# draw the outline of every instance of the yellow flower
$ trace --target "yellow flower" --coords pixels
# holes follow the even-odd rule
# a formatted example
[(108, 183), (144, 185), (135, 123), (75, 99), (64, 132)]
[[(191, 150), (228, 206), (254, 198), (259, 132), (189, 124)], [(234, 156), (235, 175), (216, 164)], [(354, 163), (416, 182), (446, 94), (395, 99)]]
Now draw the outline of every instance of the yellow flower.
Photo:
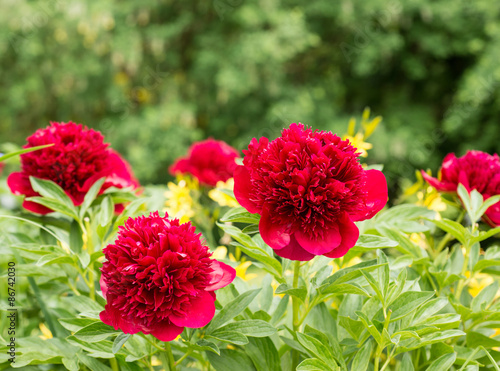
[(368, 155), (367, 150), (371, 149), (373, 147), (371, 143), (364, 142), (364, 135), (360, 132), (359, 132), (353, 137), (354, 136), (349, 136), (347, 135), (342, 138), (345, 140), (349, 140), (349, 141), (353, 147), (357, 148), (358, 152), (360, 152), (360, 156), (363, 157), (367, 157)]
[(42, 335), (38, 336), (42, 339), (45, 340), (53, 338), (53, 336), (50, 330), (46, 327), (44, 323), (40, 323), (39, 326), (39, 328), (42, 333)]
[(349, 140), (352, 145), (357, 148), (360, 153), (360, 157), (367, 157), (368, 153), (366, 152), (373, 147), (371, 143), (366, 142), (366, 138), (370, 137), (376, 128), (382, 120), (382, 116), (378, 116), (371, 120), (369, 119), (370, 113), (370, 108), (365, 108), (362, 115), (361, 126), (363, 128), (356, 133), (356, 120), (353, 118), (350, 119), (348, 126), (347, 134), (343, 136), (343, 140)]
[(237, 201), (234, 198), (223, 192), (223, 190), (234, 190), (234, 179), (230, 178), (225, 182), (220, 181), (216, 183), (216, 188), (210, 190), (208, 194), (211, 199), (215, 201), (221, 206), (238, 207), (239, 205)]
[[(469, 292), (472, 297), (476, 297), (484, 288), (494, 283), (494, 280), (491, 275), (480, 273), (474, 275), (469, 284), (468, 289)], [(466, 276), (468, 277), (470, 276), (470, 272), (466, 272)], [(500, 295), (498, 292), (496, 296)]]
[(194, 202), (190, 192), (191, 189), (196, 186), (196, 182), (191, 183), (185, 179), (181, 179), (177, 184), (170, 182), (168, 184), (168, 189), (165, 193), (165, 197), (167, 198), (165, 205), (166, 205), (165, 211), (172, 217), (179, 218), (181, 223), (189, 222), (189, 218), (195, 215), (193, 208)]

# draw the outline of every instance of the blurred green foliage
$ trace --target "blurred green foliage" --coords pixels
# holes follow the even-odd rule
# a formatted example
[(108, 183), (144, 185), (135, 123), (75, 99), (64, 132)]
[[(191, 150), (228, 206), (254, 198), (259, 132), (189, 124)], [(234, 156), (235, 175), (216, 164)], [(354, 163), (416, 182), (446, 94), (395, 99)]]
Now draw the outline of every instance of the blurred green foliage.
[(374, 144), (368, 162), (386, 164), (385, 172), (393, 186), (400, 176), (413, 177), (414, 168), (437, 168), (445, 154), (451, 151), (461, 154), (468, 148), (499, 152), (500, 3), (489, 0), (417, 0), (397, 1), (393, 0), (289, 1), (266, 0), (162, 1), (0, 0), (0, 85), (0, 142), (10, 141), (21, 145), (28, 134), (52, 121), (76, 121), (103, 131), (108, 141), (130, 161), (142, 183), (163, 183), (169, 178), (167, 167), (175, 158), (185, 153), (190, 143), (208, 136), (226, 140), (241, 151), (253, 136), (276, 137), (283, 126), (299, 121), (316, 128), (345, 133), (349, 117), (360, 114), (364, 106), (370, 106), (374, 114), (384, 116), (384, 123), (371, 139)]

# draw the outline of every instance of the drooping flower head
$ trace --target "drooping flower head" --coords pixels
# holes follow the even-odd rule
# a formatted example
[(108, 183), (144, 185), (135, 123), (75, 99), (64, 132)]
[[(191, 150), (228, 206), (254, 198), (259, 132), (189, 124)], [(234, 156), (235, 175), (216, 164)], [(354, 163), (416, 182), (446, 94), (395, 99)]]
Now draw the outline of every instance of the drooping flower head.
[[(138, 187), (138, 182), (134, 177), (128, 163), (117, 153), (108, 147), (101, 133), (73, 122), (63, 123), (52, 122), (47, 128), (38, 130), (31, 136), (27, 138), (27, 144), (22, 148), (27, 148), (49, 144), (54, 144), (53, 146), (21, 155), (21, 171), (10, 174), (7, 181), (12, 192), (17, 195), (25, 195), (26, 197), (39, 196), (32, 188), (29, 178), (31, 176), (38, 178), (50, 180), (58, 184), (72, 200), (76, 207), (83, 202), (85, 194), (96, 181), (103, 177), (106, 179), (99, 193), (112, 186), (119, 188)], [(52, 211), (44, 206), (30, 201), (24, 200), (23, 207), (35, 213), (46, 214)]]
[[(491, 155), (480, 151), (472, 150), (467, 152), (464, 156), (457, 158), (454, 153), (448, 154), (444, 159), (440, 170), (440, 174), (437, 179), (422, 171), (422, 175), (429, 184), (441, 192), (457, 193), (458, 184), (462, 184), (470, 192), (475, 189), (481, 194), (485, 200), (492, 196), (500, 194), (500, 159), (497, 154)], [(487, 222), (492, 226), (496, 226), (500, 225), (500, 202), (488, 208), (483, 218)]]
[(105, 309), (100, 315), (101, 321), (128, 334), (138, 333), (151, 334), (162, 341), (169, 341), (174, 339), (182, 332), (184, 327), (197, 328), (207, 325), (215, 314), (215, 291), (231, 283), (236, 275), (235, 269), (212, 258), (209, 249), (200, 240), (201, 234), (196, 234), (193, 226), (189, 223), (180, 224), (178, 219), (170, 219), (166, 216), (161, 218), (157, 212), (131, 219), (130, 217), (120, 229), (115, 243), (107, 246), (103, 251), (107, 259), (102, 266), (101, 289), (107, 301)]
[(169, 169), (172, 174), (179, 173), (188, 173), (197, 178), (199, 182), (212, 187), (215, 187), (218, 181), (226, 181), (233, 176), (233, 172), (236, 167), (235, 159), (239, 157), (238, 151), (223, 141), (208, 139), (203, 141), (197, 142), (191, 146), (187, 157), (178, 159)]
[(284, 129), (281, 136), (271, 142), (266, 138), (252, 140), (247, 150), (243, 151), (245, 155), (243, 166), (238, 166), (234, 173), (235, 185), (234, 192), (238, 202), (250, 212), (261, 214), (259, 229), (263, 239), (280, 256), (294, 260), (309, 260), (318, 254), (333, 258), (343, 256), (356, 242), (359, 236), (359, 231), (354, 222), (370, 218), (383, 208), (387, 201), (387, 185), (385, 177), (380, 171), (363, 169), (358, 159), (359, 154), (350, 144), (330, 132), (314, 131), (294, 122), (289, 129)]

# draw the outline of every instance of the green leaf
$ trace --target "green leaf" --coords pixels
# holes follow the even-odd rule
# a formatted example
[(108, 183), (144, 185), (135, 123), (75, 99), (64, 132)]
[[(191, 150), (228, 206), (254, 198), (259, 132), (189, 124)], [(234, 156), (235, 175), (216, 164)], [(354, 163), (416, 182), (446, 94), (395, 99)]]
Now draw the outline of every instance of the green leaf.
[(91, 324), (96, 323), (101, 321), (93, 319), (87, 318), (62, 318), (64, 319), (59, 319), (59, 321), (63, 327), (67, 329), (72, 332), (76, 332), (81, 329)]
[(33, 190), (40, 194), (42, 197), (51, 199), (56, 200), (68, 206), (74, 208), (74, 204), (70, 198), (61, 187), (54, 182), (49, 180), (42, 179), (31, 176), (29, 177)]
[(103, 177), (98, 180), (93, 184), (85, 195), (83, 203), (81, 204), (80, 213), (80, 219), (83, 219), (85, 213), (92, 203), (96, 198), (100, 190), (106, 179), (107, 178)]
[(500, 347), (500, 340), (497, 340), (493, 338), (491, 338), (478, 332), (470, 331), (469, 331), (466, 336), (466, 342), (468, 347), (471, 348), (475, 348), (479, 346), (483, 346), (486, 348)]
[(377, 296), (382, 303), (384, 303), (384, 296), (380, 289), (379, 284), (373, 277), (369, 272), (365, 272), (361, 270), (362, 275), (364, 276), (368, 283), (374, 291)]
[(74, 335), (76, 338), (89, 343), (98, 342), (105, 339), (110, 336), (118, 333), (114, 328), (105, 324), (101, 322), (97, 322), (89, 325), (77, 331)]
[(417, 309), (421, 305), (431, 298), (434, 294), (434, 292), (407, 291), (400, 295), (388, 308), (393, 311), (390, 320), (392, 322), (402, 318)]
[(374, 345), (372, 340), (370, 339), (366, 341), (356, 354), (353, 360), (351, 368), (352, 370), (361, 371), (366, 371), (369, 365), (370, 360)]
[(251, 359), (246, 354), (236, 350), (228, 349), (222, 349), (219, 356), (211, 352), (207, 353), (207, 357), (211, 366), (217, 371), (256, 371)]
[(82, 252), (83, 244), (83, 233), (79, 224), (76, 220), (73, 220), (70, 226), (69, 243), (70, 248), (74, 253), (79, 254)]
[(37, 203), (50, 209), (55, 212), (59, 212), (70, 217), (75, 220), (79, 220), (76, 210), (73, 206), (69, 206), (65, 203), (61, 202), (61, 201), (49, 198), (41, 197), (29, 197), (25, 200)]
[(307, 291), (306, 287), (302, 286), (297, 288), (290, 287), (289, 285), (285, 284), (280, 284), (276, 289), (275, 293), (278, 294), (286, 294), (297, 297), (298, 298), (303, 302), (305, 301), (307, 295)]
[(304, 334), (300, 333), (296, 333), (298, 341), (304, 348), (308, 350), (311, 355), (320, 359), (329, 365), (336, 365), (335, 358), (330, 348), (315, 338), (311, 336)]
[(247, 336), (256, 337), (265, 337), (273, 335), (277, 332), (276, 328), (266, 322), (262, 320), (243, 320), (241, 321), (233, 322), (219, 328), (217, 331), (235, 331)]
[(81, 362), (82, 363), (86, 365), (90, 370), (95, 371), (111, 371), (111, 368), (110, 368), (97, 360), (97, 359), (88, 356), (80, 352), (79, 351), (76, 355)]
[(485, 201), (484, 202), (477, 211), (476, 214), (477, 219), (476, 220), (482, 217), (485, 212), (486, 212), (488, 208), (492, 206), (498, 202), (500, 202), (500, 195), (496, 195), (489, 198)]
[(366, 234), (361, 235), (356, 243), (354, 248), (360, 247), (367, 250), (392, 247), (398, 246), (397, 242), (385, 237), (383, 237), (376, 235)]
[(220, 355), (220, 351), (218, 347), (214, 342), (203, 339), (199, 341), (195, 344), (191, 344), (190, 346), (195, 350), (212, 352), (218, 355)]
[(209, 334), (227, 322), (235, 317), (245, 309), (248, 307), (248, 306), (254, 299), (260, 291), (262, 289), (256, 289), (254, 290), (247, 291), (240, 295), (221, 309), (219, 313), (216, 314), (206, 329), (206, 333)]
[(249, 342), (248, 338), (244, 335), (240, 333), (233, 331), (222, 331), (219, 329), (205, 336), (208, 338), (214, 338), (221, 341), (238, 345), (244, 345), (248, 343)]
[(485, 232), (483, 231), (479, 232), (479, 235), (470, 239), (470, 244), (474, 244), (478, 242), (480, 242), (497, 234), (500, 233), (500, 227), (495, 227), (497, 228), (493, 228)]
[(476, 272), (478, 272), (485, 269), (489, 267), (496, 266), (500, 266), (500, 260), (489, 260), (485, 259), (483, 260), (479, 260), (475, 265), (473, 269)]
[(400, 369), (399, 371), (415, 371), (410, 354), (409, 353), (405, 353), (402, 358), (401, 362)]
[(252, 214), (247, 211), (242, 207), (237, 207), (229, 210), (220, 220), (222, 222), (236, 222), (254, 224), (258, 224), (260, 220), (260, 216), (257, 214)]
[(111, 222), (114, 212), (114, 210), (115, 206), (111, 197), (107, 196), (103, 199), (103, 200), (100, 206), (100, 209), (97, 218), (99, 225), (103, 227), (107, 225)]
[(450, 234), (458, 240), (464, 245), (466, 245), (468, 240), (471, 236), (469, 231), (459, 223), (445, 218), (441, 220), (428, 220), (433, 223), (441, 229)]
[(364, 326), (373, 337), (378, 344), (382, 345), (383, 341), (381, 333), (378, 330), (366, 314), (360, 311), (356, 311), (356, 313)]
[(337, 284), (346, 282), (361, 277), (362, 273), (359, 271), (362, 269), (369, 272), (374, 270), (380, 267), (380, 265), (377, 265), (377, 259), (372, 259), (355, 265), (350, 267), (343, 268), (339, 270), (322, 282), (320, 288), (321, 291), (326, 290), (329, 285)]
[(437, 332), (424, 336), (420, 339), (410, 339), (402, 341), (396, 350), (395, 355), (402, 353), (407, 352), (411, 350), (416, 349), (432, 344), (445, 341), (452, 338), (462, 336), (466, 334), (462, 331), (458, 330), (445, 330), (447, 331)]
[(427, 369), (427, 371), (446, 371), (450, 369), (450, 368), (454, 363), (457, 357), (457, 353), (449, 353), (451, 354), (446, 354), (440, 357), (431, 363), (431, 364)]
[(270, 338), (250, 338), (248, 344), (244, 348), (245, 352), (251, 359), (256, 367), (257, 371), (281, 371), (281, 366), (280, 357), (278, 352), (273, 342)]
[(299, 364), (296, 369), (298, 371), (330, 371), (334, 370), (334, 369), (330, 367), (324, 362), (318, 359), (314, 358), (308, 358), (310, 359), (306, 359)]
[(430, 300), (423, 305), (419, 307), (414, 316), (412, 323), (417, 324), (425, 320), (443, 308), (449, 303), (448, 299), (441, 297), (440, 297)]
[(127, 340), (130, 338), (131, 334), (120, 333), (115, 339), (113, 343), (112, 350), (112, 351), (114, 354), (118, 353)]
[(73, 264), (76, 262), (75, 261), (71, 256), (65, 255), (58, 253), (54, 253), (56, 254), (48, 254), (43, 256), (38, 260), (36, 264), (37, 266), (41, 266), (55, 264)]
[(480, 312), (486, 309), (487, 306), (491, 304), (495, 297), (498, 293), (499, 286), (498, 281), (494, 281), (491, 285), (486, 286), (476, 297), (474, 297), (471, 303), (471, 308), (473, 312)]
[(54, 145), (54, 143), (33, 147), (27, 148), (0, 156), (0, 162), (2, 162), (8, 160), (8, 159), (22, 154), (31, 152), (39, 150), (45, 148), (50, 147)]
[(352, 284), (333, 284), (325, 288), (320, 290), (322, 294), (353, 294), (360, 295), (368, 297), (370, 297), (370, 294), (364, 289), (358, 285), (354, 283)]

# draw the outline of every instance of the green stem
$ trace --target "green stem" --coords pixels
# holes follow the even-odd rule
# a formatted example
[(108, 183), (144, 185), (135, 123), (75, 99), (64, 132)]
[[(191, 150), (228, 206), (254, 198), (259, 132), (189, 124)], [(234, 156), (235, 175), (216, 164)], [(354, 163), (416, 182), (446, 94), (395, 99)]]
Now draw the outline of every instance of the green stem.
[(178, 359), (175, 363), (176, 366), (181, 364), (193, 351), (192, 349), (188, 349), (188, 350), (182, 357)]
[[(293, 330), (298, 332), (300, 325), (299, 317), (299, 313), (300, 305), (299, 300), (296, 296), (292, 296), (293, 323)], [(293, 284), (293, 289), (298, 287), (300, 272), (300, 261), (295, 261), (294, 267)], [(300, 356), (299, 352), (295, 350), (292, 350), (292, 370), (295, 370), (297, 367), (299, 362)]]
[(118, 363), (117, 362), (116, 358), (111, 358), (110, 360), (110, 364), (113, 371), (119, 371)]
[(167, 358), (168, 362), (168, 370), (172, 371), (176, 371), (175, 360), (172, 351), (171, 347), (170, 342), (165, 342), (165, 354)]
[[(374, 365), (374, 371), (379, 371), (379, 366), (380, 358), (384, 349), (379, 343), (377, 347), (375, 354)], [(387, 314), (385, 308), (383, 308), (383, 313), (385, 318), (384, 325), (383, 329), (387, 331), (390, 322), (390, 318), (393, 310), (389, 310)], [(385, 367), (385, 364), (382, 369), (382, 371)]]
[[(89, 292), (89, 296), (94, 302), (95, 300), (95, 285), (94, 270), (94, 266), (93, 262), (89, 264), (88, 269), (88, 276)], [(86, 226), (85, 232), (86, 231), (87, 253), (91, 256), (93, 255), (94, 249), (91, 231), (90, 223), (87, 221), (85, 222)]]

